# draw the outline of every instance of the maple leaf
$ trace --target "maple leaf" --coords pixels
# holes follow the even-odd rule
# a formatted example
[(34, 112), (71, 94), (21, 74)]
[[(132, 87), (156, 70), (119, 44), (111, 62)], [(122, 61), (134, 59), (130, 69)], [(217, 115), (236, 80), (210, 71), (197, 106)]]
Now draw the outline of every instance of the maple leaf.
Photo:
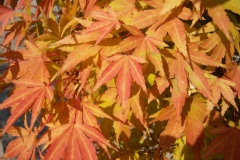
[[(60, 130), (63, 132), (59, 133), (53, 137), (51, 145), (48, 150), (44, 158), (47, 159), (59, 159), (61, 156), (62, 155), (58, 153), (62, 153), (65, 149), (69, 142), (71, 143), (70, 136), (73, 138), (76, 136), (71, 136), (73, 131), (73, 128), (71, 124), (65, 124), (67, 125), (63, 125), (59, 127), (64, 128)], [(53, 131), (57, 130), (58, 132), (59, 128), (56, 128), (51, 131), (51, 132), (55, 132)], [(78, 141), (77, 139), (76, 142)], [(51, 133), (53, 134), (55, 133)]]
[[(21, 57), (23, 57), (23, 60), (18, 62), (14, 65), (11, 67), (19, 67), (20, 69), (15, 71), (11, 71), (16, 75), (16, 78), (26, 78), (35, 80), (40, 81), (44, 83), (49, 84), (49, 80), (50, 76), (45, 64), (42, 52), (39, 48), (32, 43), (26, 40), (25, 43), (27, 49), (21, 50), (18, 51), (21, 53)], [(11, 81), (14, 79), (11, 79), (7, 81)], [(11, 72), (8, 73), (11, 74)]]
[(84, 124), (91, 126), (99, 130), (100, 132), (100, 128), (98, 124), (97, 120), (93, 114), (91, 113), (87, 107), (84, 107), (83, 110), (83, 114), (84, 112), (83, 117)]
[[(91, 159), (93, 160), (97, 159), (96, 152), (94, 147), (90, 139), (91, 139), (95, 141), (105, 149), (107, 148), (105, 147), (115, 148), (111, 145), (107, 141), (98, 130), (94, 128), (87, 125), (81, 124), (75, 123), (77, 124), (73, 124), (69, 123), (71, 124), (66, 124), (52, 129), (50, 133), (55, 134), (52, 138), (50, 144), (51, 142), (51, 144), (45, 156), (46, 160), (50, 159), (53, 160), (57, 159), (56, 160), (60, 158), (62, 154), (65, 155), (61, 158), (65, 158), (68, 159), (69, 153), (72, 158), (73, 159), (77, 159), (81, 157), (87, 160)], [(43, 138), (48, 137), (48, 134), (45, 134)], [(59, 133), (60, 129), (62, 131)]]
[(121, 20), (126, 23), (128, 22), (131, 17), (134, 11), (135, 12), (138, 10), (135, 7), (134, 2), (135, 4), (135, 0), (116, 0), (112, 1), (109, 5), (115, 12), (116, 10), (116, 16)]
[(219, 136), (213, 140), (211, 144), (208, 147), (206, 151), (203, 155), (202, 158), (204, 159), (208, 157), (212, 156), (218, 153), (219, 153), (224, 156), (224, 160), (235, 160), (240, 158), (238, 152), (240, 148), (239, 140), (240, 138), (240, 130), (235, 128), (219, 127), (212, 130), (211, 133), (216, 134), (220, 134), (220, 136)]
[(13, 108), (12, 115), (8, 118), (7, 123), (4, 128), (3, 131), (4, 132), (25, 112), (32, 106), (32, 110), (31, 127), (32, 128), (43, 105), (45, 100), (45, 96), (47, 98), (52, 98), (53, 91), (52, 91), (51, 87), (48, 86), (43, 84), (42, 82), (25, 78), (23, 79), (12, 81), (18, 86), (22, 86), (26, 88), (19, 90), (18, 90), (13, 93), (15, 94), (13, 94), (0, 105), (0, 109), (2, 109), (10, 107), (14, 105), (17, 107)]
[(76, 50), (75, 50), (69, 54), (67, 58), (64, 62), (64, 64), (60, 70), (51, 78), (54, 79), (57, 77), (57, 76), (66, 71), (68, 71), (73, 68), (78, 64), (81, 62), (86, 60), (90, 57), (94, 56), (95, 55), (100, 51), (101, 47), (99, 46), (93, 46), (89, 44), (84, 44), (76, 46)]
[(131, 36), (125, 39), (116, 46), (114, 48), (111, 52), (111, 54), (115, 53), (119, 53), (129, 51), (134, 49), (133, 54), (135, 55), (144, 57), (144, 58), (149, 55), (149, 58), (152, 63), (156, 66), (156, 69), (160, 71), (163, 77), (164, 73), (164, 72), (161, 66), (162, 66), (161, 62), (161, 56), (157, 47), (165, 47), (167, 46), (162, 40), (155, 36), (146, 36), (142, 33), (141, 29), (140, 31), (137, 27), (126, 25), (122, 25), (134, 36)]
[(35, 147), (37, 147), (36, 134), (37, 133), (31, 132), (21, 127), (9, 127), (7, 133), (14, 137), (18, 137), (17, 138), (10, 142), (7, 147), (6, 150), (5, 154), (2, 156), (5, 158), (13, 158), (17, 156), (18, 156), (18, 159), (29, 159), (34, 157), (35, 155)]
[(83, 100), (82, 104), (81, 105), (83, 109), (83, 119), (84, 123), (88, 125), (96, 128), (100, 131), (100, 129), (98, 124), (98, 120), (93, 116), (96, 116), (102, 118), (107, 118), (111, 120), (113, 120), (112, 117), (111, 117), (100, 109), (97, 105), (95, 105), (87, 100)]
[(104, 108), (106, 107), (111, 106), (116, 102), (116, 100), (117, 94), (116, 89), (117, 88), (110, 88), (106, 91), (105, 91), (103, 95), (101, 95), (100, 100), (99, 98), (100, 104), (97, 105)]
[(107, 60), (111, 60), (115, 61), (113, 62), (107, 66), (107, 68), (103, 71), (101, 75), (98, 79), (93, 91), (96, 91), (100, 86), (104, 84), (110, 80), (118, 74), (117, 81), (117, 90), (119, 98), (122, 103), (126, 103), (130, 95), (130, 89), (132, 81), (132, 77), (134, 79), (137, 84), (141, 86), (144, 91), (146, 92), (146, 90), (145, 81), (143, 76), (141, 67), (139, 63), (145, 63), (145, 60), (138, 56), (130, 55), (121, 55), (117, 54)]
[[(1, 54), (0, 64), (8, 65), (1, 70), (0, 86), (2, 90), (11, 88), (10, 96), (0, 105), (0, 109), (10, 108), (12, 113), (3, 131), (17, 138), (10, 143), (4, 158), (37, 159), (36, 148), (43, 148), (39, 153), (41, 159), (91, 159), (105, 159), (111, 155), (115, 159), (153, 159), (151, 152), (155, 150), (154, 159), (166, 159), (165, 154), (169, 148), (176, 159), (206, 159), (219, 154), (230, 159), (240, 159), (237, 153), (239, 149), (239, 127), (237, 123), (237, 116), (231, 117), (239, 112), (236, 99), (240, 94), (238, 59), (234, 58), (239, 50), (239, 0), (143, 0), (139, 1), (133, 0), (78, 0), (64, 1), (44, 0), (38, 2), (38, 6), (31, 5), (31, 0), (5, 0), (5, 6), (0, 6), (0, 33), (5, 35), (2, 43), (5, 53)], [(21, 115), (31, 113), (31, 119), (24, 119), (25, 129), (11, 126)], [(217, 134), (216, 138), (210, 145), (210, 140), (214, 137), (209, 133), (210, 128), (215, 128), (212, 133)], [(11, 50), (14, 38), (16, 42), (16, 49), (19, 45), (21, 50)], [(118, 153), (110, 143), (115, 143), (122, 150)], [(29, 5), (37, 10), (33, 18)], [(54, 12), (55, 5), (61, 8), (60, 12)], [(50, 129), (41, 135), (46, 126)], [(37, 118), (39, 122), (38, 127), (34, 127)], [(230, 151), (223, 150), (225, 145)], [(109, 153), (108, 148), (114, 149)], [(25, 47), (21, 47), (23, 40)]]
[(115, 12), (109, 7), (107, 7), (108, 13), (104, 12), (103, 10), (99, 9), (96, 11), (92, 11), (90, 15), (91, 15), (91, 17), (99, 21), (95, 22), (88, 27), (88, 28), (83, 31), (83, 34), (87, 34), (95, 32), (99, 33), (98, 39), (97, 40), (95, 44), (97, 44), (115, 28), (115, 29), (119, 29), (121, 25), (119, 21), (116, 16)]
[(153, 25), (149, 27), (148, 31), (146, 33), (147, 35), (151, 36), (155, 35), (154, 36), (159, 38), (159, 39), (163, 40), (163, 37), (166, 36), (167, 32), (167, 27), (168, 27), (167, 23), (166, 23), (170, 15), (169, 11), (167, 14), (162, 15), (160, 19), (157, 20), (159, 21), (156, 21)]
[(5, 6), (0, 5), (0, 21), (2, 25), (1, 27), (0, 34), (1, 35), (2, 35), (8, 23), (8, 22), (10, 18), (13, 22), (13, 10)]
[(21, 50), (21, 55), (25, 61), (21, 61), (18, 63), (21, 71), (18, 75), (17, 80), (10, 80), (18, 86), (24, 87), (15, 91), (14, 94), (7, 99), (0, 105), (0, 110), (11, 106), (15, 106), (12, 112), (12, 114), (9, 118), (5, 127), (3, 131), (4, 132), (25, 112), (33, 105), (31, 123), (31, 128), (32, 128), (43, 105), (46, 97), (50, 100), (53, 96), (53, 92), (51, 87), (49, 85), (49, 78), (50, 76), (44, 63), (41, 52), (38, 47), (28, 41), (25, 41), (25, 44), (28, 50)]

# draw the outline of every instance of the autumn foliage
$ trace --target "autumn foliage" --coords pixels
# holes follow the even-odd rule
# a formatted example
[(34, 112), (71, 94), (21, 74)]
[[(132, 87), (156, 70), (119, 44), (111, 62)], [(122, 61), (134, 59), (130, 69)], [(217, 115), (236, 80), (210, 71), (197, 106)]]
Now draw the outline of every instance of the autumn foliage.
[[(29, 0), (6, 0), (4, 5), (0, 6), (0, 33), (4, 38), (1, 48), (1, 64), (8, 66), (2, 70), (1, 79), (1, 90), (10, 90), (9, 97), (0, 106), (0, 110), (10, 108), (11, 113), (2, 132), (15, 137), (7, 146), (4, 158), (11, 158), (15, 157), (19, 160), (35, 159), (39, 157), (46, 160), (73, 160), (118, 159), (122, 160), (131, 159), (167, 159), (166, 153), (170, 153), (174, 159), (216, 159), (235, 160), (240, 159), (240, 114), (239, 110), (240, 86), (240, 68), (239, 64), (240, 42), (239, 34), (240, 26), (240, 0), (47, 0), (37, 1), (37, 7)], [(19, 118), (24, 120), (24, 128), (13, 125)], [(55, 12), (54, 6), (61, 9)]]

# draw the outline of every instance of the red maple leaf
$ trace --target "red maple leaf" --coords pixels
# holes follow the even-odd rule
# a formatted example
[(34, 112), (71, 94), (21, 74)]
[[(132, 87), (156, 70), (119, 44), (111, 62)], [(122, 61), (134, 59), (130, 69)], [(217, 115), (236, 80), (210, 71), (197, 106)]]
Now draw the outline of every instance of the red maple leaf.
[(219, 127), (217, 128), (212, 130), (211, 133), (216, 134), (220, 134), (220, 136), (219, 136), (213, 140), (211, 144), (208, 147), (202, 158), (205, 159), (218, 153), (224, 156), (224, 160), (235, 160), (240, 159), (240, 153), (239, 155), (240, 145), (240, 140), (239, 142), (240, 136), (240, 130), (235, 128)]

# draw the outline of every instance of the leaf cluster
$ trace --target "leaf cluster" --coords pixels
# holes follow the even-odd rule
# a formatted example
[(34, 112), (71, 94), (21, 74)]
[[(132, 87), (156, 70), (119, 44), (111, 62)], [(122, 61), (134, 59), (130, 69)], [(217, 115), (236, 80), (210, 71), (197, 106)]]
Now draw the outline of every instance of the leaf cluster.
[[(0, 78), (1, 90), (10, 89), (10, 95), (0, 106), (0, 110), (10, 108), (11, 114), (2, 131), (16, 138), (7, 147), (4, 158), (15, 158), (21, 160), (41, 158), (46, 160), (113, 159), (167, 159), (167, 153), (171, 153), (175, 159), (223, 159), (234, 160), (239, 159), (240, 141), (240, 101), (240, 68), (239, 64), (240, 42), (240, 0), (97, 0), (47, 0), (37, 1), (37, 5), (31, 4), (32, 0), (6, 0), (4, 5), (0, 5), (0, 20), (1, 26), (0, 33), (4, 38), (2, 45), (1, 64), (7, 66), (3, 71)], [(24, 127), (15, 126), (14, 123), (20, 118), (24, 120)], [(30, 119), (26, 114), (31, 113)], [(59, 11), (54, 10), (59, 7)]]

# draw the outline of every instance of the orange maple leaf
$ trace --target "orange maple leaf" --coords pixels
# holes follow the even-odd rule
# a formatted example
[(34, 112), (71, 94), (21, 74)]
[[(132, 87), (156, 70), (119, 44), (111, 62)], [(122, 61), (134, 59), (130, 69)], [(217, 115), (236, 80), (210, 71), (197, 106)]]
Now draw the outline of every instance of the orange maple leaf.
[[(69, 54), (66, 60), (65, 60), (63, 65), (60, 69), (52, 78), (52, 80), (56, 78), (57, 76), (66, 71), (68, 71), (75, 67), (78, 64), (83, 61), (85, 61), (89, 58), (95, 55), (99, 52), (102, 47), (100, 46), (93, 46), (89, 44), (83, 44), (76, 46), (76, 50), (75, 50)], [(85, 76), (81, 75), (81, 79), (82, 78)], [(88, 74), (90, 70), (88, 68)]]
[(132, 82), (132, 78), (134, 79), (137, 84), (141, 86), (144, 91), (146, 92), (145, 80), (144, 79), (141, 67), (139, 63), (145, 63), (144, 59), (138, 56), (132, 55), (121, 55), (117, 54), (107, 60), (112, 61), (114, 61), (112, 63), (108, 65), (106, 69), (102, 72), (101, 76), (98, 79), (93, 91), (96, 91), (100, 86), (104, 84), (110, 80), (118, 74), (117, 80), (116, 85), (117, 83), (117, 89), (118, 95), (120, 100), (123, 104), (126, 103), (130, 95), (130, 89)]
[[(49, 84), (49, 81), (50, 75), (46, 66), (45, 63), (44, 57), (42, 51), (34, 44), (26, 40), (25, 43), (27, 49), (21, 50), (17, 50), (22, 54), (18, 55), (22, 57), (21, 61), (17, 61), (17, 62), (10, 66), (9, 73), (9, 74), (11, 78), (6, 80), (11, 81), (16, 78), (26, 78), (34, 80), (40, 81), (46, 84)], [(15, 75), (17, 77), (12, 77), (11, 74)], [(16, 67), (20, 69), (16, 71)], [(10, 68), (12, 67), (13, 69)]]
[(103, 118), (107, 118), (111, 120), (113, 120), (113, 118), (111, 117), (103, 111), (96, 105), (93, 104), (93, 103), (86, 101), (88, 100), (83, 100), (81, 104), (82, 108), (82, 112), (85, 114), (82, 115), (83, 117), (84, 124), (94, 127), (100, 131), (101, 131), (99, 125), (98, 126), (98, 121), (95, 117), (95, 116), (98, 117)]
[(149, 36), (148, 35), (146, 36), (143, 34), (141, 30), (136, 27), (127, 25), (122, 25), (134, 36), (131, 36), (125, 39), (116, 46), (113, 49), (110, 54), (111, 55), (112, 54), (124, 52), (129, 51), (134, 49), (133, 53), (131, 53), (138, 56), (142, 56), (144, 58), (147, 56), (151, 62), (152, 62), (156, 69), (156, 71), (159, 71), (161, 76), (165, 78), (165, 74), (163, 69), (162, 58), (160, 53), (159, 52), (158, 47), (166, 47), (167, 45), (160, 39), (156, 36), (153, 35)]
[[(69, 159), (70, 156), (73, 159), (77, 159), (81, 158), (87, 160), (97, 160), (96, 152), (91, 140), (95, 141), (107, 151), (107, 147), (113, 148), (114, 150), (114, 147), (110, 144), (108, 142), (98, 130), (90, 126), (83, 124), (74, 123), (66, 124), (52, 129), (50, 132), (54, 135), (51, 139), (50, 146), (44, 158), (47, 160), (57, 160), (62, 156), (63, 159)], [(50, 135), (46, 134), (42, 137), (44, 139)], [(59, 133), (60, 129), (62, 131)]]
[(29, 131), (21, 127), (9, 127), (9, 130), (8, 128), (7, 133), (14, 137), (18, 137), (17, 138), (10, 142), (7, 147), (6, 150), (5, 155), (4, 153), (3, 158), (13, 158), (17, 156), (19, 160), (30, 159), (35, 159), (35, 153), (37, 145), (37, 143), (36, 138), (37, 134), (33, 132), (29, 132)]
[(98, 39), (97, 40), (95, 44), (97, 44), (115, 28), (115, 29), (119, 29), (121, 25), (119, 21), (116, 16), (115, 12), (109, 7), (107, 7), (108, 11), (108, 13), (104, 12), (103, 10), (99, 8), (95, 10), (90, 12), (91, 17), (97, 20), (99, 20), (98, 21), (91, 24), (88, 28), (83, 31), (83, 34), (89, 34), (94, 32), (99, 33)]
[(32, 128), (42, 107), (43, 107), (45, 101), (45, 97), (51, 100), (53, 96), (53, 92), (51, 87), (47, 85), (46, 85), (40, 81), (29, 79), (23, 78), (21, 79), (12, 81), (18, 86), (20, 86), (24, 87), (23, 89), (19, 90), (17, 90), (8, 98), (0, 105), (0, 109), (2, 109), (10, 107), (15, 105), (17, 106), (13, 108), (12, 115), (8, 118), (7, 123), (4, 128), (3, 131), (4, 132), (23, 114), (32, 106), (32, 110), (31, 127)]

